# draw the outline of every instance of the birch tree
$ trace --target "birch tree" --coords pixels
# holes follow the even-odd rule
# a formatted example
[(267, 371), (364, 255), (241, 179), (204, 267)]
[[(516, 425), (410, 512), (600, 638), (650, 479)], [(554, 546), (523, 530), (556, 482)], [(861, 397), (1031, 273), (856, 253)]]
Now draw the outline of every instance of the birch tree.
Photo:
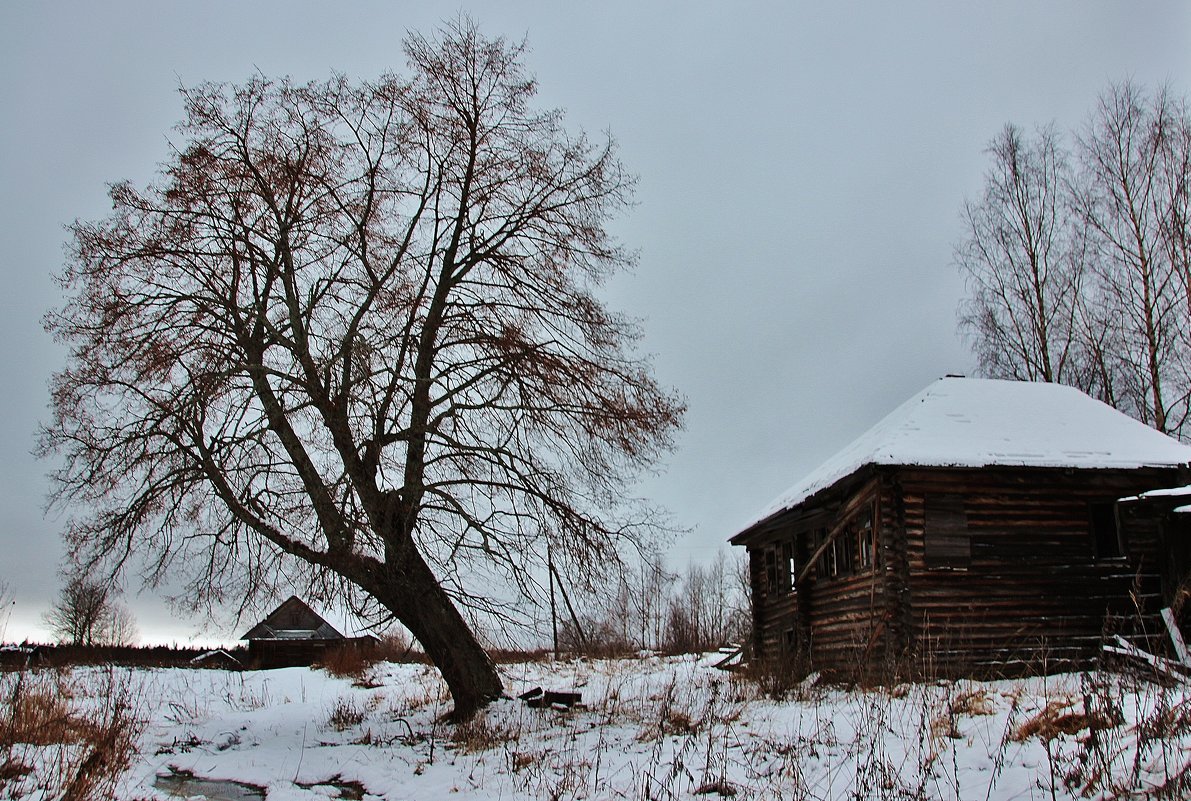
[(955, 250), (955, 260), (966, 278), (969, 295), (960, 310), (960, 327), (972, 341), (983, 373), (991, 377), (1020, 380), (1070, 383), (1077, 376), (1073, 358), (1077, 303), (1084, 271), (1080, 239), (1070, 221), (1065, 192), (1070, 172), (1067, 155), (1054, 128), (1043, 128), (1031, 140), (1018, 127), (1008, 124), (987, 148), (993, 163), (985, 177), (984, 194), (978, 202), (965, 203), (962, 214), (967, 235)]
[(1139, 419), (1166, 433), (1179, 434), (1187, 418), (1189, 382), (1186, 363), (1189, 311), (1186, 276), (1178, 262), (1180, 230), (1185, 240), (1186, 222), (1178, 200), (1187, 183), (1186, 160), (1180, 167), (1174, 135), (1187, 124), (1185, 106), (1175, 103), (1168, 91), (1160, 91), (1151, 99), (1134, 83), (1111, 86), (1101, 97), (1096, 110), (1077, 139), (1080, 170), (1072, 192), (1077, 214), (1089, 231), (1092, 249), (1089, 262), (1096, 279), (1091, 304), (1098, 309), (1097, 328), (1103, 327), (1115, 342), (1108, 369), (1115, 373), (1118, 405)]
[(1031, 139), (1009, 124), (988, 147), (992, 162), (981, 199), (964, 205), (965, 237), (955, 249), (955, 261), (967, 279), (969, 295), (960, 306), (960, 329), (970, 339), (983, 375), (1021, 380), (1054, 381), (1073, 385), (1168, 434), (1182, 435), (1188, 418), (1191, 377), (1191, 236), (1188, 226), (1191, 189), (1191, 120), (1186, 103), (1166, 88), (1150, 95), (1133, 83), (1109, 86), (1075, 140), (1070, 157), (1055, 128), (1043, 128)]

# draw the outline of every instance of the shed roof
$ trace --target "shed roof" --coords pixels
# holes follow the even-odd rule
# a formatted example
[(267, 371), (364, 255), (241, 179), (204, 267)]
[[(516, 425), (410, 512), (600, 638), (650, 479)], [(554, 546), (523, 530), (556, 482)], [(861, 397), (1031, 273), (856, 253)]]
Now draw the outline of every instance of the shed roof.
[(296, 596), (291, 596), (262, 621), (243, 635), (241, 639), (250, 640), (277, 639), (343, 639), (343, 635)]
[(870, 464), (961, 467), (1012, 466), (1082, 468), (1127, 468), (1175, 466), (1191, 463), (1191, 448), (1068, 386), (1049, 383), (946, 377), (927, 386), (766, 506), (741, 532), (779, 512), (792, 508)]

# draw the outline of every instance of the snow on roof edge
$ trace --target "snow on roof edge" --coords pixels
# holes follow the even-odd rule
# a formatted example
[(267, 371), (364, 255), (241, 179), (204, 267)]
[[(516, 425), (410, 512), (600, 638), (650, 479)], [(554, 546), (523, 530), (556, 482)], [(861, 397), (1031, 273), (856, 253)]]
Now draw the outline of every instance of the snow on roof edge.
[(947, 467), (1029, 466), (1094, 469), (1115, 468), (1171, 467), (1191, 463), (1191, 448), (1070, 387), (1057, 384), (948, 377), (932, 382), (775, 499), (732, 536), (733, 540), (776, 514), (792, 509), (871, 464)]

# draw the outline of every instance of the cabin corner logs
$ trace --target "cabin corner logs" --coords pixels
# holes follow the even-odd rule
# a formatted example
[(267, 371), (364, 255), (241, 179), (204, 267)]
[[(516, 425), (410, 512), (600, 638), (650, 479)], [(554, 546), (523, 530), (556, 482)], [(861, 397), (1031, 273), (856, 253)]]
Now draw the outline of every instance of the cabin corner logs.
[[(1106, 635), (1120, 633), (1147, 638), (1163, 630), (1155, 618), (1163, 605), (1182, 606), (1178, 592), (1191, 566), (1191, 515), (1173, 513), (1180, 499), (1131, 497), (1151, 490), (1188, 483), (1183, 468), (1089, 469), (1026, 467), (953, 468), (869, 465), (824, 491), (739, 533), (732, 541), (748, 548), (753, 597), (755, 657), (802, 672), (814, 669), (851, 678), (929, 677), (951, 675), (1004, 675), (1088, 666), (1097, 656)], [(1181, 619), (1184, 630), (1191, 616), (1191, 604)]]

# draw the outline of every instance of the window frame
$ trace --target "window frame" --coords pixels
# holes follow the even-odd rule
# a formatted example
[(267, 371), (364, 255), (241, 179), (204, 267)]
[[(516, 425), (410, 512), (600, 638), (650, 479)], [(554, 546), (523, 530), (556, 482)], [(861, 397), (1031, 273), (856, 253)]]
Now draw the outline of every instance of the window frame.
[[(1096, 501), (1088, 503), (1089, 535), (1093, 562), (1122, 562), (1128, 559), (1127, 545), (1121, 525), (1119, 505), (1115, 501)], [(1106, 540), (1105, 529), (1106, 518), (1111, 518), (1112, 534), (1111, 538), (1115, 546), (1109, 554), (1102, 547)]]
[(876, 538), (875, 511), (873, 505), (869, 504), (866, 509), (859, 511), (855, 518), (857, 522), (853, 536), (855, 541), (856, 555), (854, 570), (856, 574), (868, 574), (876, 571)]

